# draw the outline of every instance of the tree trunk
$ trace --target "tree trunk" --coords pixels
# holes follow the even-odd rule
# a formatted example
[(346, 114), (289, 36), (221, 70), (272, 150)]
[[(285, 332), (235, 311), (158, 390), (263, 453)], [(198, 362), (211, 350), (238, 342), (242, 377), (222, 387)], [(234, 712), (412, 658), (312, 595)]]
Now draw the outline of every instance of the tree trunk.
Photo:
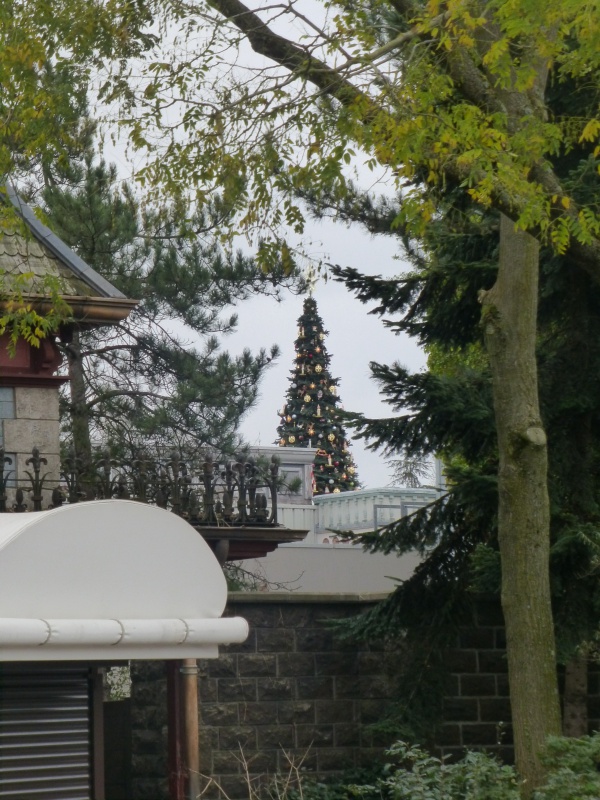
[(496, 284), (482, 296), (484, 333), (492, 372), (494, 404), (499, 453), (498, 489), (499, 493), (498, 529), (502, 571), (502, 605), (505, 618), (510, 692), (517, 769), (523, 781), (522, 794), (526, 799), (543, 782), (544, 772), (540, 759), (547, 735), (561, 733), (549, 576), (549, 504), (547, 488), (547, 446), (539, 410), (535, 349), (536, 339), (539, 245), (529, 234), (515, 230), (514, 223), (503, 215), (501, 219), (499, 268)]
[(83, 364), (81, 354), (80, 335), (78, 331), (73, 331), (72, 339), (66, 347), (67, 354), (71, 401), (70, 410), (73, 445), (83, 478), (82, 487), (87, 493), (87, 482), (86, 477), (91, 473), (92, 459), (92, 447), (89, 427), (90, 421), (86, 398), (86, 391)]

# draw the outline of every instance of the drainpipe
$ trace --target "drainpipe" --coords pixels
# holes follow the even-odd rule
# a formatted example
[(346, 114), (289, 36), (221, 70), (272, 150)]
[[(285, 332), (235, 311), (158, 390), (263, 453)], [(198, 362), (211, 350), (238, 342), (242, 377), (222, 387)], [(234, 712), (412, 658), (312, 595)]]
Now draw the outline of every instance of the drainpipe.
[(183, 759), (186, 770), (186, 800), (196, 800), (200, 795), (199, 729), (198, 720), (198, 667), (195, 659), (184, 659), (180, 668), (181, 682), (183, 737)]

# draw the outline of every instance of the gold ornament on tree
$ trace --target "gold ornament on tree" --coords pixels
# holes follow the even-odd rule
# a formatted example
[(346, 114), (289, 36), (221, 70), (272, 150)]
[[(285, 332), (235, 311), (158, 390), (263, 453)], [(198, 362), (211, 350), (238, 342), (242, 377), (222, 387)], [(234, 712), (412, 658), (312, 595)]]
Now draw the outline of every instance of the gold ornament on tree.
[(309, 394), (306, 394), (304, 397), (304, 401), (305, 403), (309, 403), (311, 400), (311, 398)]
[(322, 372), (323, 367), (320, 365), (316, 365), (315, 368), (315, 372), (320, 373)]
[(288, 438), (289, 443), (293, 444), (296, 440), (296, 438), (294, 435), (290, 435)]
[(327, 438), (331, 442), (335, 441), (335, 435), (332, 433), (330, 433)]

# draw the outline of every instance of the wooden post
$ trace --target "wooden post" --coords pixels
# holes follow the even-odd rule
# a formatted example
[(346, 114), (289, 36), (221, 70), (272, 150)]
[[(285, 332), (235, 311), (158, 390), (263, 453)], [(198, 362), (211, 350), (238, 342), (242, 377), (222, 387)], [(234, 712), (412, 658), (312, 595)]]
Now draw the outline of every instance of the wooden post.
[(186, 800), (197, 800), (200, 794), (199, 732), (198, 717), (198, 667), (195, 659), (184, 659), (180, 668), (181, 678), (181, 685), (184, 739), (183, 744), (186, 779)]
[(168, 723), (168, 760), (169, 782), (169, 800), (185, 800), (184, 785), (184, 770), (182, 754), (182, 725), (181, 702), (181, 691), (179, 670), (183, 662), (178, 660), (169, 660), (167, 664), (167, 689)]

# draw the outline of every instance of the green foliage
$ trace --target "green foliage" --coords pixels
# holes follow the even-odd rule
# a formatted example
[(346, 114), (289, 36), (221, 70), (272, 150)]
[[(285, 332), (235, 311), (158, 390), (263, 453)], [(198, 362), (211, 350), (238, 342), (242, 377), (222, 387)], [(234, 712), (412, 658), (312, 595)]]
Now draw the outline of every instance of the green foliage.
[[(127, 320), (114, 327), (80, 332), (65, 348), (72, 377), (82, 367), (86, 394), (64, 399), (65, 429), (76, 436), (76, 423), (83, 420), (95, 441), (110, 442), (115, 446), (184, 445), (196, 448), (208, 445), (231, 452), (237, 445), (236, 430), (241, 417), (255, 400), (259, 378), (277, 353), (276, 347), (253, 354), (246, 350), (234, 357), (222, 349), (218, 337), (234, 330), (238, 319), (227, 308), (255, 293), (276, 294), (280, 286), (294, 287), (298, 276), (279, 273), (264, 274), (251, 259), (239, 253), (229, 254), (219, 247), (213, 229), (218, 223), (219, 205), (217, 200), (212, 213), (186, 220), (176, 205), (160, 209), (141, 207), (130, 186), (118, 183), (115, 168), (95, 160), (90, 150), (84, 162), (70, 164), (70, 183), (48, 188), (44, 194), (47, 222), (84, 260), (126, 295), (140, 301)], [(78, 453), (87, 446), (77, 441)]]
[(58, 0), (49, 3), (44, 0), (4, 0), (0, 5), (0, 176), (3, 183), (8, 175), (30, 178), (35, 171), (49, 181), (66, 166), (73, 155), (81, 152), (82, 142), (81, 116), (92, 71), (99, 72), (104, 59), (135, 57), (156, 39), (143, 30), (151, 21), (151, 14), (144, 3), (115, 0), (100, 3), (95, 0)]
[(2, 284), (0, 322), (0, 335), (9, 332), (8, 350), (14, 356), (18, 340), (22, 339), (34, 347), (39, 347), (41, 340), (58, 331), (61, 325), (68, 322), (72, 316), (71, 309), (61, 295), (60, 281), (52, 276), (46, 275), (41, 277), (29, 272), (16, 275), (4, 273), (0, 274), (0, 280)]
[(546, 783), (534, 796), (536, 800), (593, 800), (600, 796), (600, 734), (574, 739), (556, 737), (549, 740), (544, 758), (544, 762), (549, 771)]
[(295, 348), (297, 353), (295, 366), (291, 372), (290, 385), (287, 394), (287, 401), (280, 412), (281, 420), (277, 429), (281, 446), (317, 447), (314, 465), (314, 493), (319, 494), (352, 490), (360, 486), (342, 422), (338, 388), (339, 380), (332, 378), (329, 368), (330, 358), (325, 343), (326, 333), (314, 299), (310, 297), (304, 301), (303, 313), (298, 320), (299, 328)]
[[(401, 741), (394, 744), (387, 753), (387, 762), (370, 775), (345, 774), (342, 779), (330, 782), (303, 781), (301, 794), (295, 791), (287, 794), (289, 800), (352, 800), (472, 800), (519, 800), (519, 781), (513, 767), (502, 764), (489, 754), (469, 752), (458, 762), (449, 762), (432, 756), (424, 750)], [(573, 740), (556, 737), (550, 739), (543, 759), (547, 772), (546, 783), (533, 794), (534, 800), (590, 800), (600, 796), (600, 734)]]

